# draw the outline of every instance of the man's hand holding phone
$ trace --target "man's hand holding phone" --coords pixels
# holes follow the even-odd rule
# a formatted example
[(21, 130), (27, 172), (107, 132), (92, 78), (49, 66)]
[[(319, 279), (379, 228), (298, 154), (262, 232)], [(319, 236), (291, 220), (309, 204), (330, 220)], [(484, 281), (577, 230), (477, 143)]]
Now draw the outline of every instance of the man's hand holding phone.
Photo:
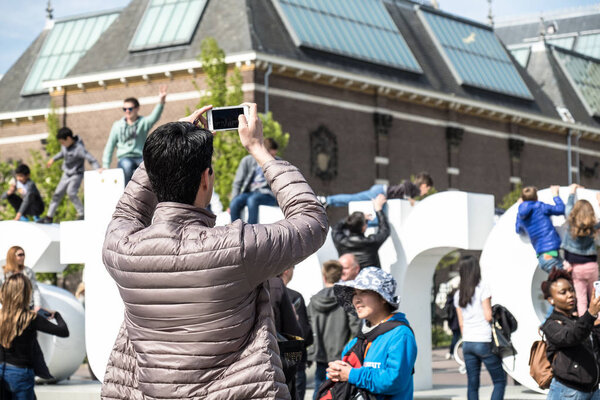
[(260, 166), (269, 161), (274, 160), (274, 158), (268, 151), (264, 145), (264, 140), (261, 120), (258, 116), (257, 109), (257, 105), (254, 103), (243, 103), (249, 108), (248, 113), (248, 118), (241, 113), (238, 118), (239, 124), (238, 131), (241, 143), (255, 159)]

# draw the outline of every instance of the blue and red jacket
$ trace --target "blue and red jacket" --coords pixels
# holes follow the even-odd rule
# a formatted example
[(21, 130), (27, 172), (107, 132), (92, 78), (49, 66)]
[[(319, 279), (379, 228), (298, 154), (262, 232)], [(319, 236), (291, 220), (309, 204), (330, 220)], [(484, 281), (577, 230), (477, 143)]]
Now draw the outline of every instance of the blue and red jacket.
[(516, 223), (516, 232), (519, 234), (526, 232), (529, 236), (532, 244), (537, 254), (559, 249), (561, 244), (561, 240), (552, 223), (550, 216), (555, 215), (563, 215), (565, 211), (565, 206), (559, 195), (553, 198), (555, 204), (551, 205), (538, 201), (524, 201), (519, 205)]

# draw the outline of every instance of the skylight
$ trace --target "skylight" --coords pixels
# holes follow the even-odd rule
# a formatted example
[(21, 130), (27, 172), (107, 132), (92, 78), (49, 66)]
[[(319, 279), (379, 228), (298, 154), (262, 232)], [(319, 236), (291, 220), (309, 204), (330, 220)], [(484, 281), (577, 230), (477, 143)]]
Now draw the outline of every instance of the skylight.
[(118, 12), (110, 13), (61, 21), (57, 21), (49, 33), (25, 83), (21, 93), (23, 95), (47, 92), (42, 86), (42, 81), (60, 79), (66, 76), (83, 55), (94, 45), (100, 36), (118, 16)]
[(422, 70), (381, 0), (329, 0), (325, 1), (305, 0), (274, 0), (274, 4), (278, 10), (283, 21), (294, 40), (297, 46), (303, 46), (383, 65), (394, 67), (421, 74)]
[(208, 0), (151, 0), (139, 24), (129, 47), (129, 51), (134, 51), (165, 47), (190, 43), (203, 11)]
[(478, 24), (472, 23), (421, 9), (418, 13), (448, 65), (458, 83), (462, 85), (469, 85), (496, 92), (527, 99), (533, 99), (532, 95), (500, 42), (491, 29)]
[(587, 110), (591, 116), (600, 116), (600, 60), (580, 55), (576, 53), (570, 52), (554, 47), (552, 50), (569, 81)]

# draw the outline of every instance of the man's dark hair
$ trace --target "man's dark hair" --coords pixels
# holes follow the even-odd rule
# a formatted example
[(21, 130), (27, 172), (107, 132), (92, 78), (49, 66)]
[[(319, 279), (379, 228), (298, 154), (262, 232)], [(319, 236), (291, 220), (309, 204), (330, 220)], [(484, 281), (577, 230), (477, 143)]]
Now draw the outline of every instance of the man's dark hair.
[(346, 218), (345, 227), (352, 233), (359, 234), (363, 234), (363, 228), (366, 222), (364, 213), (356, 211), (358, 212), (354, 212)]
[(134, 107), (137, 108), (140, 106), (139, 101), (138, 102), (137, 98), (131, 97), (129, 97), (124, 100), (124, 103), (128, 103), (127, 102), (134, 104)]
[(73, 138), (73, 133), (71, 129), (67, 127), (64, 127), (59, 129), (56, 136), (58, 140), (59, 139), (64, 140), (68, 138), (69, 137)]
[(278, 149), (278, 145), (276, 141), (274, 139), (270, 138), (265, 138), (264, 140), (264, 144), (267, 150), (276, 150)]
[(430, 175), (426, 172), (420, 172), (420, 173), (416, 175), (414, 183), (418, 188), (421, 184), (425, 184), (429, 187), (433, 187), (433, 180)]
[(211, 162), (213, 151), (213, 136), (211, 132), (200, 128), (188, 122), (172, 122), (161, 126), (148, 136), (143, 149), (143, 158), (150, 182), (159, 202), (165, 202), (169, 201), (193, 205), (200, 185), (202, 174), (207, 168), (211, 168)]
[(15, 170), (15, 174), (28, 175), (30, 175), (30, 168), (25, 164), (19, 164)]

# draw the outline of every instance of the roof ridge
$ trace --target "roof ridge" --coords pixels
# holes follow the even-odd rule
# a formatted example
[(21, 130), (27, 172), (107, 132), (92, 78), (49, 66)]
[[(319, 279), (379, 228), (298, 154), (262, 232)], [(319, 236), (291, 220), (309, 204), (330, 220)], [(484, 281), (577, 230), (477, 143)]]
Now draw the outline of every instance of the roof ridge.
[(543, 12), (531, 13), (522, 15), (499, 17), (495, 19), (495, 27), (500, 28), (531, 23), (539, 23), (540, 17), (546, 21), (549, 20), (556, 20), (579, 17), (588, 16), (594, 14), (600, 14), (600, 4), (591, 5), (566, 8)]

